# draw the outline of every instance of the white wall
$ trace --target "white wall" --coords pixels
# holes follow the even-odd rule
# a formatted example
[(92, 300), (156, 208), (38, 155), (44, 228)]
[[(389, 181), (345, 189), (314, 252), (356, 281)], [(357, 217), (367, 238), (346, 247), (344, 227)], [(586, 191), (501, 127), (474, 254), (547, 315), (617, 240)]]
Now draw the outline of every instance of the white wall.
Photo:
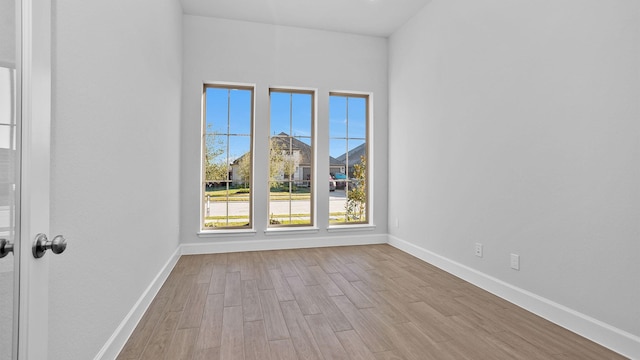
[(16, 44), (15, 19), (15, 0), (0, 0), (0, 66), (7, 67), (15, 64), (15, 48)]
[(67, 0), (54, 2), (54, 46), (51, 211), (51, 234), (65, 234), (68, 241), (67, 251), (62, 255), (50, 257), (50, 284), (49, 359), (88, 360), (95, 356), (177, 248), (179, 223), (179, 148), (181, 81), (181, 9), (178, 1), (171, 0), (119, 1), (93, 2)]
[[(640, 337), (640, 260), (640, 34), (640, 2), (629, 0), (602, 1), (582, 0), (518, 2), (502, 0), (434, 0), (390, 38), (389, 227), (391, 236), (545, 298), (634, 335)], [(509, 269), (509, 253), (521, 255), (521, 271)], [(484, 258), (474, 257), (474, 242), (484, 243)], [(414, 169), (410, 180), (401, 175), (406, 168)]]
[[(241, 237), (233, 237), (232, 241), (239, 244), (246, 240), (262, 240), (273, 241), (272, 246), (282, 240), (302, 235), (291, 235), (265, 236), (264, 232), (268, 219), (267, 209), (268, 183), (268, 170), (269, 104), (268, 89), (273, 86), (315, 88), (318, 94), (317, 169), (329, 169), (328, 133), (328, 92), (334, 90), (372, 92), (374, 107), (374, 195), (374, 218), (375, 230), (362, 233), (382, 237), (387, 231), (387, 39), (380, 38), (218, 19), (185, 15), (183, 19), (184, 57), (181, 168), (181, 241), (185, 243), (207, 243), (230, 240), (224, 237), (213, 238), (197, 238), (200, 222), (200, 156), (201, 96), (203, 82), (216, 81), (256, 84), (255, 150), (254, 221), (257, 233)], [(318, 186), (318, 203), (317, 208), (319, 232), (304, 235), (305, 240), (345, 234), (327, 234), (328, 214), (328, 183), (322, 180)]]

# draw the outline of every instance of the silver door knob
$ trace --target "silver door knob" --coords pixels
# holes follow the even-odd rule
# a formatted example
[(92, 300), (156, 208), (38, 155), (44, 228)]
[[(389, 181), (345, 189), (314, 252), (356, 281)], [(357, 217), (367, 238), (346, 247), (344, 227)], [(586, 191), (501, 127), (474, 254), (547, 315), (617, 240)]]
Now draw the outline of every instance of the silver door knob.
[(13, 243), (12, 243), (5, 239), (0, 239), (0, 258), (2, 258), (9, 254), (11, 252), (13, 252), (13, 247), (14, 247)]
[(40, 258), (44, 255), (46, 251), (50, 249), (55, 254), (59, 254), (65, 251), (67, 245), (66, 240), (62, 235), (55, 236), (53, 240), (50, 242), (45, 234), (38, 234), (35, 239), (32, 248), (32, 253), (35, 258)]

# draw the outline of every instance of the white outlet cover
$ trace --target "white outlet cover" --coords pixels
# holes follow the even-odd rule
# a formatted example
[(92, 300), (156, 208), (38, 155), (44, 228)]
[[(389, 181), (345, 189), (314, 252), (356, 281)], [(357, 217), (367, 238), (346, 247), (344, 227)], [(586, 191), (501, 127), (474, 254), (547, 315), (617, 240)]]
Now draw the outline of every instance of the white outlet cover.
[(483, 245), (480, 243), (476, 243), (475, 246), (475, 256), (480, 257), (484, 256), (483, 255)]
[(511, 254), (510, 261), (511, 268), (516, 270), (520, 270), (520, 266), (519, 255), (515, 254)]

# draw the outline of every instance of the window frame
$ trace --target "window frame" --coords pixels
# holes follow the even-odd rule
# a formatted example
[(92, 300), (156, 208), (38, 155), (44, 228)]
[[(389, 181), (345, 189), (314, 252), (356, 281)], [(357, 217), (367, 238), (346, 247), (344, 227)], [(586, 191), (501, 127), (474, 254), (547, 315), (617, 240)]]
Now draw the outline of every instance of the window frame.
[[(201, 159), (200, 163), (201, 167), (200, 186), (200, 229), (199, 233), (218, 233), (226, 231), (238, 232), (254, 230), (254, 196), (255, 188), (254, 184), (255, 164), (255, 154), (254, 150), (255, 136), (255, 128), (256, 86), (249, 84), (227, 83), (203, 83), (202, 90), (201, 107)], [(248, 224), (240, 226), (210, 227), (206, 227), (206, 218), (207, 201), (205, 200), (206, 188), (206, 148), (207, 128), (207, 112), (206, 93), (209, 88), (232, 90), (241, 90), (250, 91), (250, 108), (249, 145), (250, 158), (251, 162), (250, 166), (249, 185), (249, 205)], [(229, 185), (233, 181), (229, 176), (229, 171), (227, 171), (226, 188), (229, 191)], [(227, 147), (230, 139), (229, 127), (227, 127)], [(225, 151), (228, 164), (229, 162), (229, 150)], [(228, 119), (230, 115), (230, 109), (228, 109)], [(227, 210), (227, 221), (229, 215)]]
[[(357, 98), (364, 99), (365, 103), (365, 158), (366, 162), (365, 175), (365, 194), (366, 198), (365, 205), (365, 221), (359, 221), (332, 223), (331, 221), (330, 208), (328, 214), (329, 218), (328, 231), (339, 229), (365, 227), (373, 226), (372, 207), (373, 198), (372, 197), (373, 180), (371, 177), (373, 165), (373, 148), (371, 144), (373, 136), (372, 131), (372, 100), (373, 94), (364, 92), (336, 91), (329, 91), (329, 107), (328, 112), (331, 113), (330, 106), (332, 96), (346, 98), (347, 104), (346, 112), (348, 117), (348, 102), (349, 98)], [(329, 145), (333, 139), (338, 140), (343, 140), (340, 138), (331, 138), (330, 117), (327, 117)], [(347, 124), (347, 131), (344, 140), (348, 142), (349, 137)], [(349, 172), (348, 165), (345, 164), (345, 168), (346, 176)], [(347, 177), (347, 184), (351, 180)], [(347, 159), (349, 151), (347, 146)]]
[[(317, 222), (316, 215), (316, 197), (317, 192), (316, 187), (316, 171), (317, 141), (316, 137), (317, 117), (317, 91), (312, 89), (285, 87), (270, 87), (268, 92), (269, 116), (269, 140), (268, 144), (270, 153), (271, 140), (272, 136), (271, 131), (271, 93), (292, 94), (299, 94), (310, 95), (311, 99), (311, 110), (310, 108), (311, 122), (310, 126), (311, 132), (310, 137), (311, 143), (309, 191), (310, 198), (309, 217), (309, 224), (271, 224), (270, 214), (271, 202), (271, 177), (267, 179), (268, 186), (267, 199), (267, 218), (266, 231), (272, 231), (289, 229), (294, 228), (314, 228)], [(293, 182), (290, 178), (281, 180), (289, 183)], [(269, 160), (268, 167), (268, 175), (270, 172), (271, 162)], [(289, 133), (288, 138), (296, 138), (293, 134)], [(293, 201), (289, 198), (289, 202)], [(291, 217), (291, 209), (289, 214)]]

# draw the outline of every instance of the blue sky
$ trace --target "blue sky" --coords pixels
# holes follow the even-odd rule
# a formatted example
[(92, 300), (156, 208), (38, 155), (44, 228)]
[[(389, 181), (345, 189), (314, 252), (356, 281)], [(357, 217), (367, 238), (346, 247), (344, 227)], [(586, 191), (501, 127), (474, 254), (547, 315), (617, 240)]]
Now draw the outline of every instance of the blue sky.
[(345, 139), (348, 131), (349, 140), (348, 145), (348, 150), (351, 150), (363, 143), (366, 136), (366, 100), (363, 98), (348, 98), (340, 96), (331, 96), (329, 102), (329, 119), (330, 155), (336, 158), (347, 152), (347, 141)]
[[(229, 157), (231, 161), (250, 150), (251, 106), (251, 90), (229, 90), (221, 88), (206, 88), (206, 115), (207, 133), (247, 135), (229, 137), (229, 144), (225, 136), (216, 136), (216, 141), (221, 149), (229, 149)], [(345, 139), (348, 130), (349, 139), (348, 146), (350, 150), (364, 143), (366, 132), (366, 100), (362, 98), (348, 98), (340, 96), (330, 96), (329, 111), (330, 156), (337, 157), (347, 152), (347, 143)], [(312, 95), (299, 93), (271, 92), (270, 109), (270, 134), (274, 135), (283, 132), (294, 136), (305, 143), (310, 144), (311, 128), (311, 113)], [(320, 126), (326, 123), (320, 120)]]

